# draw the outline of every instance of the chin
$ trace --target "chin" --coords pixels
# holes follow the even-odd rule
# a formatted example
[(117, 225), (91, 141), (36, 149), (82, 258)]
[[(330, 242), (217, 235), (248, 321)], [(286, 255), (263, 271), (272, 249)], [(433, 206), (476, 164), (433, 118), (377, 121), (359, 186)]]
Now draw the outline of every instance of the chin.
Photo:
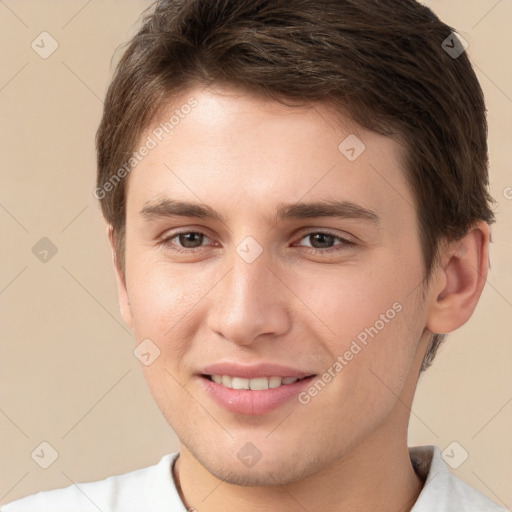
[(187, 447), (197, 461), (215, 477), (221, 480), (234, 485), (256, 487), (268, 487), (286, 485), (299, 481), (313, 474), (320, 469), (323, 464), (319, 458), (309, 460), (305, 451), (278, 454), (274, 452), (270, 456), (264, 455), (249, 468), (237, 457), (239, 450), (235, 453), (228, 449), (218, 453), (213, 453), (193, 446)]
[(239, 464), (226, 461), (225, 465), (217, 463), (212, 467), (205, 465), (209, 472), (217, 478), (233, 485), (256, 487), (269, 487), (286, 485), (303, 479), (309, 475), (304, 472), (295, 464), (291, 464), (284, 466), (281, 464), (267, 464), (260, 466), (261, 462), (257, 464), (260, 467), (246, 468), (241, 468)]

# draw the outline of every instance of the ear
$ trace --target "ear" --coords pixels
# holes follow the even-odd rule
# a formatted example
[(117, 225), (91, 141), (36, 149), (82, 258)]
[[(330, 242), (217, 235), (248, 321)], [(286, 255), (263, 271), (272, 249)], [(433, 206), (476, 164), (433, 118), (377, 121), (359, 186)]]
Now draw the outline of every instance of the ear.
[(443, 248), (440, 258), (440, 264), (436, 270), (436, 277), (433, 281), (434, 285), (431, 294), (431, 299), (426, 327), (433, 333), (442, 334), (448, 333), (458, 328), (469, 320), (477, 304), (486, 281), (489, 262), (490, 227), (486, 222), (480, 221), (464, 237), (459, 240), (447, 243)]
[(132, 330), (133, 328), (133, 320), (130, 303), (127, 290), (125, 277), (119, 267), (117, 257), (114, 239), (115, 236), (113, 228), (110, 224), (107, 227), (107, 234), (112, 254), (112, 259), (117, 285), (119, 303), (121, 315), (123, 319)]

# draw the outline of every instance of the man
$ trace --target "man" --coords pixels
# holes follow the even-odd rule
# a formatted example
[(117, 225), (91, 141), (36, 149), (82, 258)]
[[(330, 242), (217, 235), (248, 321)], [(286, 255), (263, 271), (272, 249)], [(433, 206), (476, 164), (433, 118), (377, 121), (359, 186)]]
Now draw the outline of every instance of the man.
[(493, 511), (504, 510), (450, 474), (437, 447), (407, 448), (407, 427), (418, 376), (430, 365), (445, 334), (463, 325), (474, 311), (486, 280), (492, 214), (488, 186), (485, 107), (480, 87), (458, 37), (427, 8), (412, 0), (214, 0), (158, 1), (127, 48), (107, 94), (103, 119), (97, 135), (98, 177), (96, 192), (107, 222), (123, 318), (133, 330), (139, 352), (147, 355), (143, 370), (152, 395), (181, 442), (180, 452), (164, 456), (158, 465), (101, 481), (40, 493), (2, 507), (3, 511), (257, 511)]

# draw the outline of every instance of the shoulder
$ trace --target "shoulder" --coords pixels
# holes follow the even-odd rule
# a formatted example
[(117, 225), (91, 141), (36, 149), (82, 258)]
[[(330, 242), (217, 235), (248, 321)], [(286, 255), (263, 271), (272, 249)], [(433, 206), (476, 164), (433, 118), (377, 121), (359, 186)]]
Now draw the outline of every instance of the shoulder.
[(434, 446), (410, 447), (410, 456), (417, 473), (425, 479), (425, 484), (411, 512), (430, 512), (434, 509), (438, 512), (450, 512), (454, 510), (466, 512), (506, 512), (506, 510), (487, 498), (482, 494), (452, 474), (449, 470), (438, 447)]
[[(0, 508), (0, 512), (97, 512), (101, 510), (105, 512), (133, 512), (147, 509), (153, 505), (147, 500), (156, 500), (164, 506), (174, 505), (175, 489), (171, 474), (171, 465), (178, 453), (164, 455), (158, 464), (123, 474), (109, 477), (103, 480), (91, 482), (74, 484), (64, 488), (39, 492), (4, 505)], [(154, 506), (151, 510), (157, 510)]]

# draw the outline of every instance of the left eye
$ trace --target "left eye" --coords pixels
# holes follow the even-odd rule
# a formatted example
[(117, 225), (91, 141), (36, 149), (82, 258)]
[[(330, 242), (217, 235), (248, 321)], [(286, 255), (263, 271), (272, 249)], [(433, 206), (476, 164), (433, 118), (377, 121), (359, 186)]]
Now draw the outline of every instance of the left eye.
[(348, 241), (341, 237), (325, 232), (310, 232), (302, 237), (301, 240), (305, 239), (309, 239), (311, 241), (311, 245), (305, 247), (310, 247), (315, 250), (331, 249), (335, 240), (341, 241), (336, 245), (340, 246), (349, 245), (353, 245), (353, 243)]

